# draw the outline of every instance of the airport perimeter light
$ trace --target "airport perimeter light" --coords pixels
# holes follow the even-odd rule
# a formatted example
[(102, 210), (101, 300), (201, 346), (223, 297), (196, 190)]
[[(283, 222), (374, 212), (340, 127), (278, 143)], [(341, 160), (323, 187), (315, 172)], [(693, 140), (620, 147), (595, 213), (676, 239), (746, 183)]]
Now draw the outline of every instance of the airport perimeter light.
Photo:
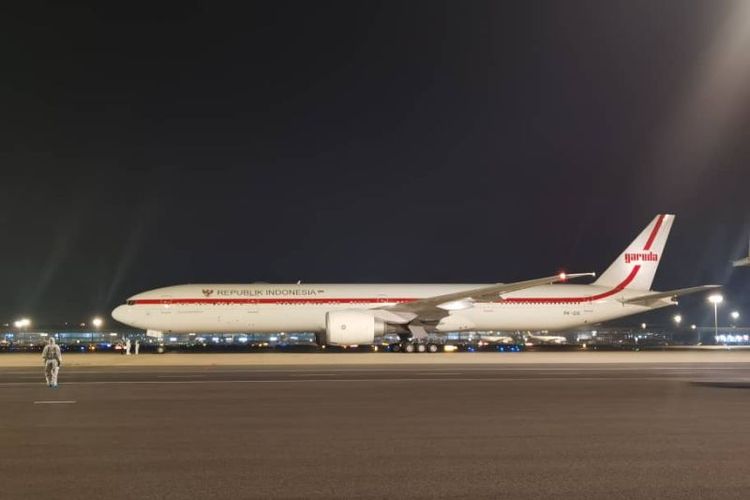
[(736, 321), (739, 319), (740, 315), (741, 314), (737, 311), (732, 311), (730, 315), (731, 315), (732, 320)]
[(723, 296), (720, 294), (713, 294), (708, 297), (708, 301), (714, 305), (715, 327), (715, 338), (718, 338), (718, 305), (723, 302)]
[(31, 324), (31, 320), (28, 318), (23, 318), (14, 322), (14, 326), (17, 328), (28, 328)]

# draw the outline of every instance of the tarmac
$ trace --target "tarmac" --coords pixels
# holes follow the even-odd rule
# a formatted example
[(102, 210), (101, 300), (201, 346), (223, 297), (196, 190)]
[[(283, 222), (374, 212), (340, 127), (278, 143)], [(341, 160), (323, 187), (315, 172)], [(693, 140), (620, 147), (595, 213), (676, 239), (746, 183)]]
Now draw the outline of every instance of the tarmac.
[(750, 483), (750, 433), (746, 424), (750, 405), (750, 358), (748, 354), (716, 351), (693, 357), (691, 353), (499, 353), (291, 355), (287, 354), (213, 355), (67, 355), (56, 391), (43, 385), (38, 355), (31, 366), (23, 366), (24, 355), (0, 355), (0, 497), (5, 498), (511, 498), (746, 498)]
[[(622, 364), (689, 363), (699, 364), (736, 362), (741, 363), (750, 363), (750, 349), (712, 348), (708, 349), (685, 351), (609, 351), (485, 352), (467, 353), (463, 352), (443, 353), (364, 353), (360, 352), (340, 353), (186, 353), (144, 354), (127, 356), (114, 353), (63, 353), (64, 363), (67, 367), (105, 366), (110, 367), (161, 366), (241, 366), (376, 365), (419, 365), (440, 364), (444, 365), (461, 364), (496, 365), (541, 364)], [(40, 367), (41, 353), (0, 354), (0, 367)]]

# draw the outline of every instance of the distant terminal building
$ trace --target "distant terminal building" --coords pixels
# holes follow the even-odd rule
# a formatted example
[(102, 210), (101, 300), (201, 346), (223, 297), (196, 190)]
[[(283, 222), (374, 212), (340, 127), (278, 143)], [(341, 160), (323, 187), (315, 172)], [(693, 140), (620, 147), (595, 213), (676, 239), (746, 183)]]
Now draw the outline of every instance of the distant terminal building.
[(629, 345), (633, 346), (642, 345), (686, 346), (695, 345), (750, 345), (750, 327), (719, 327), (717, 331), (714, 327), (690, 327), (686, 328), (664, 327), (653, 327), (648, 326), (640, 328), (632, 327), (628, 328), (618, 327), (602, 327), (586, 330), (580, 330), (574, 333), (575, 337), (574, 342), (591, 346), (604, 345), (614, 346), (621, 345)]
[[(119, 351), (126, 339), (140, 342), (145, 351), (161, 347), (172, 348), (206, 349), (235, 351), (289, 346), (317, 348), (315, 333), (309, 332), (300, 333), (288, 332), (261, 334), (226, 333), (165, 335), (160, 339), (146, 336), (145, 331), (125, 328), (114, 330), (100, 330), (49, 327), (26, 331), (10, 330), (0, 331), (0, 351), (27, 351), (40, 350), (51, 335), (68, 351)], [(637, 327), (602, 326), (559, 332), (463, 332), (449, 333), (436, 337), (435, 341), (441, 344), (486, 346), (491, 345), (561, 345), (587, 347), (634, 348), (642, 347), (708, 345), (750, 345), (750, 327), (721, 327), (716, 330), (712, 327), (665, 327), (641, 325)], [(386, 345), (398, 342), (398, 337), (385, 336), (379, 345)]]
[(198, 347), (227, 348), (231, 350), (256, 347), (272, 347), (278, 345), (315, 345), (315, 335), (311, 333), (293, 333), (251, 334), (231, 333), (165, 335), (159, 339), (147, 336), (143, 330), (125, 328), (114, 330), (98, 330), (48, 327), (30, 330), (6, 330), (0, 332), (0, 351), (18, 350), (23, 351), (41, 350), (51, 336), (67, 351), (95, 351), (120, 350), (126, 340), (139, 341), (146, 351), (151, 347), (163, 346), (180, 347)]
[(82, 347), (84, 351), (93, 345), (94, 351), (97, 347), (104, 348), (109, 348), (128, 338), (134, 339), (142, 337), (142, 332), (126, 329), (116, 331), (106, 330), (92, 330), (71, 328), (67, 327), (61, 328), (50, 327), (28, 330), (8, 330), (0, 332), (0, 349), (7, 350), (13, 348), (17, 348), (26, 350), (40, 348), (46, 344), (50, 336), (54, 337), (58, 344), (67, 348)]

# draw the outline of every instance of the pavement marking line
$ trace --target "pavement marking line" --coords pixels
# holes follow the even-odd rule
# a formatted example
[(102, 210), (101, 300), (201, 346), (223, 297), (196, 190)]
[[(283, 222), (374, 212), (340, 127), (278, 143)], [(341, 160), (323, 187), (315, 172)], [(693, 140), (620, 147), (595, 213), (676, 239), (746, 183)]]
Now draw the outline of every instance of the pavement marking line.
[(77, 402), (73, 400), (51, 400), (49, 401), (34, 401), (33, 404), (74, 404)]
[[(276, 383), (351, 383), (374, 382), (394, 383), (411, 382), (432, 382), (436, 381), (451, 382), (488, 382), (551, 381), (632, 381), (636, 380), (645, 381), (688, 381), (692, 379), (684, 378), (643, 377), (533, 377), (519, 378), (515, 377), (499, 378), (426, 378), (372, 378), (350, 379), (281, 379), (259, 380), (216, 380), (152, 381), (76, 381), (66, 382), (66, 386), (73, 385), (165, 385), (183, 384), (190, 385), (223, 384), (240, 384), (244, 383), (251, 384)], [(19, 382), (15, 383), (0, 383), (0, 387), (39, 385), (34, 383)]]
[[(554, 367), (513, 365), (480, 367), (474, 366), (460, 366), (461, 372), (487, 373), (496, 372), (625, 372), (661, 371), (666, 372), (697, 371), (721, 371), (750, 370), (750, 364), (744, 364), (738, 363), (738, 366), (709, 366), (684, 363), (680, 365), (660, 364), (662, 365), (621, 366), (594, 365), (571, 367), (560, 366)], [(375, 365), (368, 367), (354, 367), (343, 369), (336, 367), (331, 367), (324, 373), (380, 373), (384, 372), (399, 373), (454, 373), (446, 365), (433, 367), (417, 364), (412, 366), (404, 365)], [(318, 371), (310, 372), (304, 370), (274, 369), (257, 369), (250, 366), (229, 370), (166, 370), (156, 376), (166, 377), (173, 373), (181, 372), (180, 377), (187, 374), (202, 375), (240, 373), (245, 374), (268, 373), (323, 373)], [(131, 375), (146, 373), (142, 371), (118, 370), (95, 371), (81, 370), (72, 367), (65, 370), (68, 375), (85, 376), (96, 374), (114, 374), (119, 373)], [(0, 376), (9, 375), (17, 376), (36, 377), (37, 369), (30, 369), (26, 371), (6, 371), (0, 367)]]
[[(460, 368), (466, 372), (533, 372), (631, 372), (636, 371), (640, 372), (645, 371), (694, 371), (699, 370), (710, 371), (715, 370), (720, 371), (724, 370), (728, 371), (732, 371), (745, 369), (750, 370), (750, 365), (738, 367), (704, 366), (674, 366), (665, 365), (661, 366), (619, 367), (608, 367), (604, 366), (598, 367), (542, 367), (538, 368), (532, 367), (490, 367), (486, 368), (464, 367)], [(442, 373), (441, 369), (431, 370), (422, 367), (417, 367), (426, 373), (428, 370), (434, 373)], [(408, 372), (413, 371), (404, 369), (403, 372)]]
[(297, 373), (289, 372), (289, 375), (292, 376), (302, 377), (311, 376), (336, 376), (339, 374), (337, 373)]

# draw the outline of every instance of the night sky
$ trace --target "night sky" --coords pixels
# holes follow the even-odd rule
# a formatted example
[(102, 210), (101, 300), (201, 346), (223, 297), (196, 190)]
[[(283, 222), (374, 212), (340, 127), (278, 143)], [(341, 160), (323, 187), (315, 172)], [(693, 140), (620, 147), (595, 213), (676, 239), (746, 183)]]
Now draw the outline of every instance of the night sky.
[[(142, 290), (186, 282), (495, 282), (544, 277), (560, 270), (601, 272), (659, 211), (678, 214), (655, 285), (658, 290), (712, 283), (728, 284), (727, 301), (750, 319), (750, 269), (732, 270), (728, 260), (746, 255), (750, 215), (750, 1), (600, 1), (583, 2), (266, 2), (231, 8), (210, 2), (140, 8), (123, 5), (2, 7), (1, 15), (2, 69), (0, 101), (0, 228), (0, 324), (28, 314), (37, 324), (88, 321)], [(705, 296), (686, 300), (686, 322), (705, 322)]]

